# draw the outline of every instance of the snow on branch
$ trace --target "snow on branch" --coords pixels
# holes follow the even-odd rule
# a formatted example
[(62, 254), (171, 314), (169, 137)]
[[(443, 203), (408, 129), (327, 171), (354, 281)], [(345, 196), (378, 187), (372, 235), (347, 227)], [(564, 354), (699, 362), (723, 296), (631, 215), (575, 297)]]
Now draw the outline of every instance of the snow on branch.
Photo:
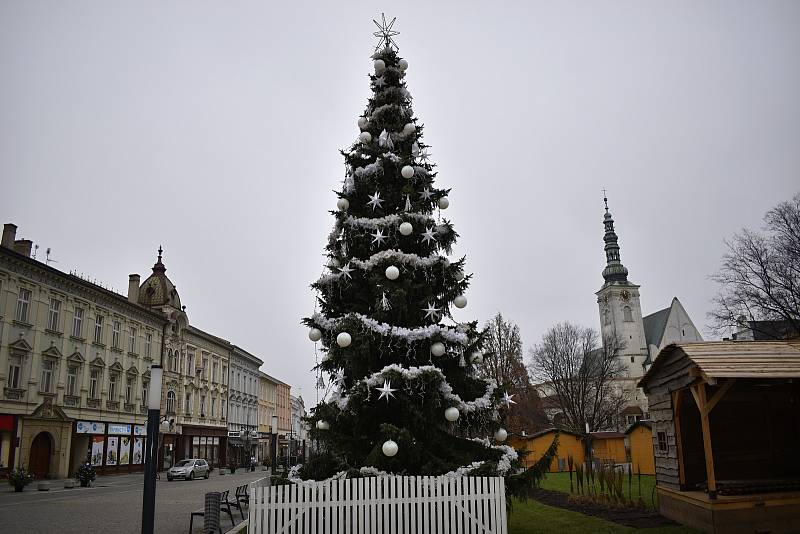
[[(361, 314), (352, 314), (346, 317), (352, 317), (357, 319), (368, 329), (382, 336), (388, 336), (402, 338), (409, 342), (429, 339), (437, 335), (450, 342), (467, 345), (468, 339), (466, 334), (448, 327), (437, 325), (431, 325), (412, 329), (394, 326), (380, 322)], [(338, 329), (338, 325), (344, 319), (330, 319), (318, 312), (312, 316), (312, 322), (324, 329), (329, 331)]]

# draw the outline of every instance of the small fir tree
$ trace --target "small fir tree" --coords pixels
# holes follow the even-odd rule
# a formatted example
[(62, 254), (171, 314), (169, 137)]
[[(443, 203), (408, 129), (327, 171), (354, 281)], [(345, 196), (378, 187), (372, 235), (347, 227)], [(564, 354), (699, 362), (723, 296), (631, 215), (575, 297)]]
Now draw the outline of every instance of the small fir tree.
[(477, 377), (476, 366), (482, 361), (481, 336), (476, 322), (456, 322), (451, 315), (451, 306), (463, 307), (471, 275), (465, 274), (465, 258), (452, 261), (446, 257), (458, 237), (450, 221), (440, 216), (448, 206), (448, 190), (435, 187), (436, 173), (422, 138), (423, 128), (412, 112), (412, 100), (404, 80), (408, 63), (395, 51), (390, 24), (376, 34), (383, 39), (373, 57), (375, 72), (369, 76), (373, 94), (358, 122), (361, 132), (351, 148), (343, 152), (346, 174), (334, 215), (335, 223), (327, 244), (327, 272), (311, 285), (318, 293), (319, 311), (305, 320), (312, 341), (320, 341), (326, 355), (318, 368), (329, 377), (334, 389), (328, 399), (317, 406), (308, 420), (313, 438), (319, 442), (320, 454), (292, 474), (308, 479), (388, 473), (410, 475), (470, 474), (475, 475), (509, 475), (518, 460), (514, 449), (501, 443), (507, 434), (501, 427), (504, 409), (512, 403), (501, 384)]

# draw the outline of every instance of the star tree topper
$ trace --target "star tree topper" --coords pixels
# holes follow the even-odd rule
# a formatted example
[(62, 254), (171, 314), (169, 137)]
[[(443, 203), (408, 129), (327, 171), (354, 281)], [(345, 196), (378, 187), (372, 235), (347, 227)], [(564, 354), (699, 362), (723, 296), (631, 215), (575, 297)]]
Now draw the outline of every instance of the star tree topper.
[(393, 48), (396, 50), (400, 50), (392, 38), (395, 36), (399, 35), (399, 32), (392, 29), (397, 17), (394, 17), (387, 25), (385, 14), (382, 12), (380, 24), (377, 20), (373, 19), (374, 24), (376, 25), (379, 31), (373, 33), (374, 36), (380, 39), (378, 44), (375, 50), (377, 51), (383, 48)]

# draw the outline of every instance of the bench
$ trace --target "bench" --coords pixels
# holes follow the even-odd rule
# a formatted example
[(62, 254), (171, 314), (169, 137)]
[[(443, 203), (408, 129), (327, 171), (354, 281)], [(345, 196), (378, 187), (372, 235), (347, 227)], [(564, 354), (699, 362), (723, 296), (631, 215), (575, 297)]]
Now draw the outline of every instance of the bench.
[[(231, 520), (232, 526), (235, 526), (235, 521), (234, 521), (231, 509), (230, 504), (227, 499), (230, 490), (225, 490), (227, 491), (222, 492), (220, 498), (220, 512), (226, 512)], [(191, 533), (193, 528), (193, 523), (194, 517), (205, 517), (205, 509), (201, 508), (190, 513), (190, 528), (189, 532)], [(224, 533), (220, 525), (219, 530), (220, 534)]]
[(223, 506), (227, 505), (229, 515), (231, 512), (231, 507), (238, 509), (243, 521), (245, 518), (243, 512), (242, 505), (240, 502), (240, 496), (239, 494), (240, 488), (244, 488), (245, 493), (246, 491), (246, 485), (236, 487), (235, 500), (231, 501), (228, 501), (227, 498), (229, 491), (224, 492), (223, 497), (221, 500), (221, 505)]
[(249, 495), (248, 491), (247, 484), (242, 485), (237, 487), (235, 491), (235, 495), (237, 502), (244, 506), (249, 506)]

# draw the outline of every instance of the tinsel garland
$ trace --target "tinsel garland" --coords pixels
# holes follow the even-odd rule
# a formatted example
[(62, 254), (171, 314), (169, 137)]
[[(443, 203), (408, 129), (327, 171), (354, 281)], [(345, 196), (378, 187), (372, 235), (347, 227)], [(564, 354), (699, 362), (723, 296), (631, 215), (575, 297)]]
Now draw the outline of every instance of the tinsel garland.
[(469, 343), (468, 337), (465, 333), (446, 327), (438, 325), (431, 325), (412, 329), (394, 326), (379, 322), (362, 314), (350, 314), (340, 319), (332, 319), (325, 317), (322, 313), (318, 312), (312, 316), (312, 323), (327, 331), (337, 331), (340, 323), (347, 318), (354, 318), (358, 320), (368, 329), (384, 337), (398, 337), (410, 342), (428, 339), (438, 335), (447, 341), (464, 345)]

